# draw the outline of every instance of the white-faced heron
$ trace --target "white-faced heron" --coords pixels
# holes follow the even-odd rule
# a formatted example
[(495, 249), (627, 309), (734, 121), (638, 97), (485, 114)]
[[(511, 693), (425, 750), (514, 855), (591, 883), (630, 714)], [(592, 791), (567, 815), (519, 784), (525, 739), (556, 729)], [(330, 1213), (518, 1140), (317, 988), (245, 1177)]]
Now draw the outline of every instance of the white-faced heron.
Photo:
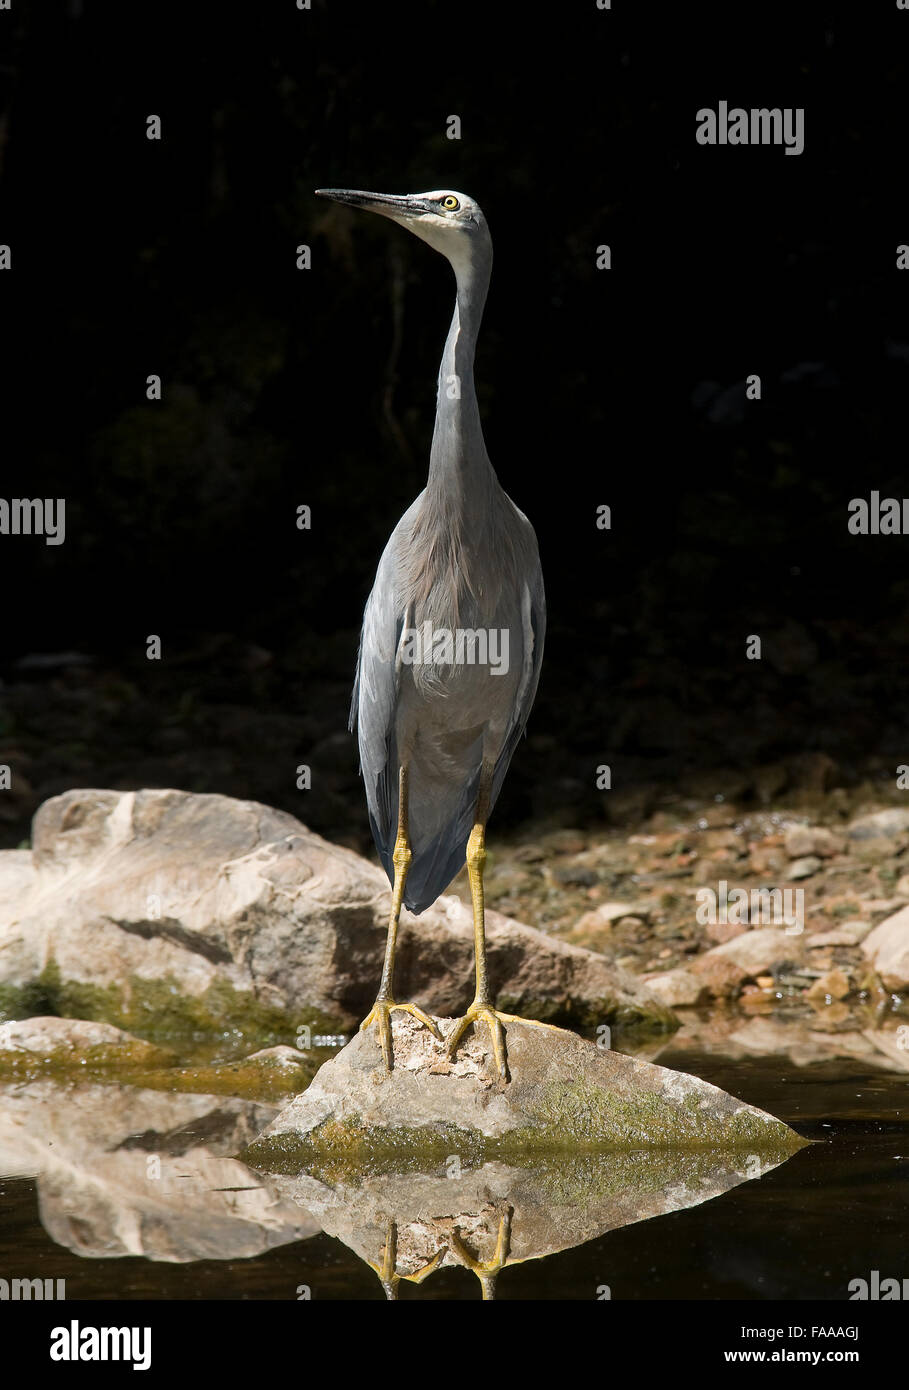
[(401, 905), (418, 915), (446, 888), (466, 858), (473, 906), (476, 986), (474, 1002), (444, 1040), (449, 1058), (472, 1022), (489, 1024), (498, 1073), (507, 1080), (504, 1024), (515, 1017), (494, 1009), (487, 978), (483, 877), (486, 824), (532, 706), (538, 682), (545, 630), (545, 600), (537, 543), (531, 524), (500, 487), (485, 447), (473, 377), (475, 347), (490, 278), (493, 248), (485, 217), (474, 199), (449, 189), (405, 196), (324, 188), (318, 195), (380, 214), (404, 226), (448, 259), (456, 276), (456, 304), (440, 367), (436, 415), (427, 485), (396, 526), (384, 550), (364, 615), (350, 725), (358, 724), (360, 757), (375, 844), (394, 890), (379, 997), (361, 1027), (376, 1023), (386, 1067), (392, 1068), (391, 1011), (405, 1009), (442, 1040), (435, 1023), (417, 1006), (393, 999), (393, 968)]

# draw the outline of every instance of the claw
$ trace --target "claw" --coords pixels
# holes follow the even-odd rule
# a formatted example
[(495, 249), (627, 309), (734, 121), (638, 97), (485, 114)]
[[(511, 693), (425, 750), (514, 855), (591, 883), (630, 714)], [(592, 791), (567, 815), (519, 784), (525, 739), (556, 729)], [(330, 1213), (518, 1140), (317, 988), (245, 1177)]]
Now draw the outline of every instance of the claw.
[(443, 1041), (442, 1035), (434, 1021), (414, 1003), (399, 1003), (389, 1000), (377, 999), (372, 1009), (360, 1026), (360, 1031), (365, 1030), (374, 1023), (377, 1025), (382, 1054), (386, 1070), (390, 1072), (393, 1068), (393, 1046), (390, 1014), (395, 1010), (408, 1012), (427, 1028), (438, 1041)]
[(378, 1276), (388, 1301), (397, 1299), (399, 1285), (402, 1279), (419, 1284), (435, 1271), (447, 1252), (447, 1246), (441, 1247), (430, 1261), (412, 1274), (400, 1276), (397, 1272), (397, 1225), (394, 1219), (389, 1219), (386, 1228), (386, 1238), (381, 1265), (368, 1260), (367, 1264)]
[(464, 1243), (457, 1228), (452, 1232), (451, 1241), (453, 1251), (468, 1269), (476, 1275), (480, 1282), (483, 1301), (492, 1300), (495, 1296), (495, 1286), (496, 1276), (510, 1263), (510, 1240), (511, 1236), (512, 1208), (508, 1205), (500, 1218), (496, 1246), (492, 1259), (485, 1261), (481, 1260), (470, 1251)]
[(509, 1079), (507, 1067), (504, 1024), (510, 1022), (518, 1022), (555, 1031), (561, 1031), (554, 1026), (540, 1021), (498, 1011), (489, 1004), (474, 1000), (465, 1015), (456, 1022), (446, 1039), (446, 1060), (452, 1060), (458, 1044), (469, 1026), (483, 1020), (489, 1027), (496, 1069), (501, 1079), (507, 1083)]

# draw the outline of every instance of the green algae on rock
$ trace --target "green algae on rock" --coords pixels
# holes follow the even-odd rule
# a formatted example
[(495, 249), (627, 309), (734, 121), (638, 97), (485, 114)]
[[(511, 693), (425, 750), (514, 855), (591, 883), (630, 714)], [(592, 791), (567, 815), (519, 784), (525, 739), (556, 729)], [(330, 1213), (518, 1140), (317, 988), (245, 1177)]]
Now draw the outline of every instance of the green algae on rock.
[(90, 1081), (114, 1086), (123, 1083), (152, 1090), (241, 1097), (254, 1100), (278, 1102), (299, 1092), (308, 1083), (317, 1065), (317, 1057), (288, 1047), (269, 1048), (239, 1060), (206, 1065), (176, 1066), (173, 1052), (131, 1035), (107, 1023), (50, 1016), (0, 1024), (0, 1082), (51, 1080), (61, 1083)]
[(137, 1070), (165, 1067), (174, 1059), (169, 1051), (123, 1032), (117, 1028), (102, 1022), (59, 1018), (51, 1015), (0, 1024), (0, 1078), (30, 1080), (46, 1077), (58, 1079), (94, 1078), (105, 1072), (112, 1072), (120, 1076)]
[(199, 995), (190, 994), (173, 978), (148, 979), (131, 975), (122, 986), (115, 984), (102, 985), (62, 978), (57, 963), (52, 957), (44, 967), (36, 987), (41, 997), (58, 1015), (106, 1022), (129, 1033), (174, 1046), (205, 1036), (220, 1035), (234, 1029), (261, 1046), (282, 1044), (304, 1027), (313, 1035), (335, 1035), (344, 1032), (340, 1018), (306, 1007), (292, 1012), (263, 1004), (251, 991), (238, 990), (224, 980), (215, 980)]
[[(506, 1084), (494, 1076), (485, 1029), (468, 1036), (451, 1062), (445, 1059), (443, 1047), (409, 1015), (393, 1016), (395, 1066), (386, 1074), (374, 1036), (361, 1032), (320, 1070), (308, 1090), (284, 1109), (249, 1150), (250, 1160), (263, 1167), (275, 1165), (288, 1172), (317, 1160), (354, 1165), (391, 1162), (415, 1163), (456, 1153), (462, 1161), (549, 1151), (691, 1150), (708, 1149), (783, 1156), (795, 1152), (805, 1142), (784, 1123), (693, 1076), (605, 1050), (569, 1032), (518, 1021), (506, 1025), (510, 1079)], [(443, 1033), (451, 1029), (452, 1020), (438, 1019)]]

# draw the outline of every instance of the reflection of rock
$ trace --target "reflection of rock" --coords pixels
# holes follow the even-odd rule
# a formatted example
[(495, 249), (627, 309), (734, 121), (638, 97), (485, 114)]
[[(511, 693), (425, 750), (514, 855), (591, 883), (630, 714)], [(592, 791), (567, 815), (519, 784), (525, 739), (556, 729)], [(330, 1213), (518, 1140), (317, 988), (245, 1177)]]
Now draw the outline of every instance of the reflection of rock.
[(270, 1248), (311, 1236), (318, 1228), (299, 1207), (277, 1195), (272, 1186), (233, 1157), (274, 1113), (274, 1107), (223, 1097), (165, 1093), (111, 1085), (66, 1086), (42, 1080), (25, 1086), (0, 1086), (0, 1174), (37, 1176), (40, 1216), (47, 1233), (58, 1243), (88, 1258), (135, 1255), (166, 1262), (252, 1257)]
[[(464, 1173), (451, 1160), (441, 1171), (359, 1176), (315, 1173), (275, 1179), (281, 1193), (303, 1205), (327, 1233), (340, 1239), (375, 1270), (393, 1296), (392, 1277), (420, 1281), (439, 1268), (456, 1264), (474, 1269), (482, 1281), (506, 1266), (571, 1248), (629, 1224), (700, 1204), (777, 1165), (788, 1155), (661, 1150), (649, 1152), (545, 1156), (525, 1167), (491, 1161)], [(389, 1244), (395, 1259), (389, 1269)]]
[(704, 1022), (694, 1019), (686, 1023), (672, 1038), (669, 1049), (673, 1055), (689, 1052), (735, 1060), (750, 1056), (783, 1056), (793, 1065), (801, 1067), (835, 1061), (852, 1060), (874, 1070), (901, 1072), (909, 1071), (909, 1046), (902, 1045), (907, 1035), (899, 1030), (907, 1026), (895, 1021), (887, 1027), (828, 1031), (809, 1020), (760, 1017), (744, 1021), (738, 1018), (714, 1019)]
[(37, 1016), (0, 1025), (0, 1080), (30, 1081), (35, 1079), (70, 1080), (129, 1080), (133, 1085), (151, 1089), (246, 1097), (263, 1101), (284, 1100), (304, 1090), (318, 1064), (314, 1056), (283, 1045), (260, 1050), (243, 1059), (209, 1064), (176, 1067), (174, 1053), (137, 1038), (109, 1024), (77, 1019)]
[(862, 948), (887, 989), (896, 990), (909, 987), (909, 907), (905, 907), (880, 923), (864, 940)]
[(33, 1017), (0, 1025), (0, 1072), (21, 1061), (28, 1069), (47, 1064), (65, 1071), (83, 1067), (90, 1071), (114, 1069), (121, 1071), (129, 1067), (159, 1067), (173, 1060), (166, 1050), (131, 1036), (111, 1025), (93, 1021), (52, 1017)]
[[(318, 1031), (344, 1031), (371, 1007), (382, 964), (389, 898), (386, 875), (355, 854), (322, 840), (289, 815), (252, 802), (172, 791), (70, 791), (43, 804), (34, 820), (33, 874), (18, 852), (0, 855), (0, 985), (23, 987), (40, 977), (56, 1011), (106, 1020), (142, 1035), (189, 1026), (209, 1030), (230, 1025), (289, 1034), (294, 1023), (310, 1023)], [(590, 951), (564, 944), (491, 911), (488, 915), (489, 971), (502, 1008), (587, 1023), (644, 1021), (673, 1028), (674, 1015), (638, 982)], [(460, 901), (449, 896), (415, 919), (405, 912), (395, 979), (400, 991), (432, 1012), (455, 1013), (472, 998), (473, 938), (471, 915)]]
[[(626, 1149), (659, 1147), (776, 1148), (792, 1152), (803, 1143), (786, 1125), (697, 1078), (601, 1049), (572, 1033), (514, 1021), (507, 1024), (509, 1082), (494, 1079), (486, 1027), (469, 1035), (451, 1063), (444, 1059), (443, 1046), (409, 1015), (394, 1014), (394, 1068), (390, 1075), (384, 1071), (374, 1031), (361, 1032), (335, 1057), (323, 1065), (309, 1089), (283, 1110), (250, 1152), (257, 1163), (308, 1166), (307, 1153), (364, 1157), (385, 1152), (422, 1157), (431, 1152), (502, 1156), (548, 1148)], [(452, 1020), (437, 1020), (443, 1032), (451, 1031)]]

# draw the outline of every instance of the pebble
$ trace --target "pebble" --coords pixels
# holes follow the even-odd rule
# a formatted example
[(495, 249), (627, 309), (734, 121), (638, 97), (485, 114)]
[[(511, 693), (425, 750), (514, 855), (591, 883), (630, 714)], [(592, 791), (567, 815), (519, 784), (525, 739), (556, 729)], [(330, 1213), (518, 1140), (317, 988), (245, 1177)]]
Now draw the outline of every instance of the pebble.
[(796, 859), (790, 864), (786, 874), (787, 880), (800, 880), (813, 876), (822, 866), (822, 861), (815, 855), (809, 855)]
[(842, 1000), (850, 993), (851, 985), (849, 978), (843, 970), (835, 969), (815, 981), (806, 992), (806, 997), (811, 1000), (823, 1000), (828, 998), (832, 1000)]

